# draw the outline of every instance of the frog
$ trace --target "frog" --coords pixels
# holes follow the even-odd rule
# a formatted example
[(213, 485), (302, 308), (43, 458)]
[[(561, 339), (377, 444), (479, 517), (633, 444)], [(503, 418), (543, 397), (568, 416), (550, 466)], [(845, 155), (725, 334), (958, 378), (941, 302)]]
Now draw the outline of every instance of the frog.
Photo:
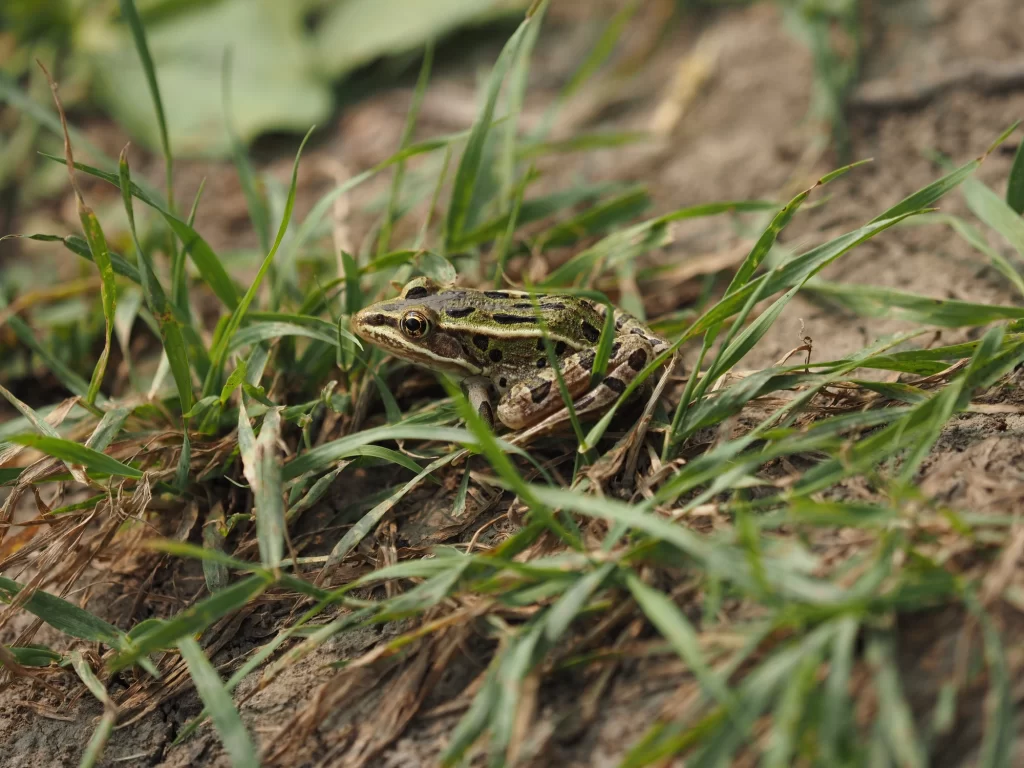
[[(351, 330), (362, 339), (400, 359), (458, 379), (473, 409), (493, 429), (498, 421), (510, 430), (526, 429), (567, 411), (555, 371), (551, 368), (547, 348), (549, 343), (577, 415), (603, 410), (612, 404), (638, 375), (670, 345), (632, 315), (583, 296), (558, 293), (534, 293), (509, 289), (480, 290), (443, 284), (428, 277), (416, 277), (403, 286), (397, 298), (381, 300), (352, 314)], [(614, 335), (604, 375), (594, 383), (593, 370), (608, 310), (613, 312)]]

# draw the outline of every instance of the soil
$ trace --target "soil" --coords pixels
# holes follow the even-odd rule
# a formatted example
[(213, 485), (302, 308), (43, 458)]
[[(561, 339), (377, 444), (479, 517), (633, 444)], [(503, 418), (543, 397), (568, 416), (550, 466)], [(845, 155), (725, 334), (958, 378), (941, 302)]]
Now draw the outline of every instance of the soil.
[[(605, 98), (586, 99), (572, 119), (587, 130), (643, 130), (664, 118), (673, 80), (682, 71), (705, 72), (670, 133), (648, 145), (562, 158), (542, 170), (565, 175), (584, 170), (594, 179), (636, 180), (648, 186), (658, 212), (709, 201), (753, 198), (784, 199), (844, 161), (832, 152), (807, 153), (821, 136), (822, 124), (807, 117), (814, 84), (810, 53), (791, 33), (774, 3), (702, 14), (696, 23), (672, 25), (649, 61)], [(1003, 129), (1024, 115), (1024, 5), (1017, 0), (910, 0), (896, 3), (866, 2), (864, 78), (851, 96), (847, 113), (851, 159), (874, 158), (827, 188), (832, 203), (803, 212), (783, 239), (792, 248), (823, 241), (869, 220), (942, 173), (926, 153), (937, 150), (959, 164), (982, 154)], [(407, 724), (393, 702), (416, 683), (405, 678), (416, 665), (347, 682), (370, 692), (341, 705), (283, 765), (432, 766), (465, 709), (460, 695), (480, 675), (488, 650), (468, 644), (446, 668), (417, 715)], [(585, 673), (564, 673), (546, 682), (537, 698), (536, 721), (546, 724), (523, 749), (537, 765), (612, 766), (661, 712), (682, 706), (672, 695), (688, 674), (680, 665), (640, 657), (622, 664), (606, 684), (599, 702), (579, 701)], [(939, 227), (904, 226), (868, 242), (827, 270), (824, 278), (986, 303), (1019, 302), (980, 255)], [(921, 487), (942, 499), (978, 512), (1013, 510), (1021, 499), (1024, 423), (1018, 414), (971, 414), (955, 419), (922, 469)], [(398, 143), (412, 88), (406, 82), (346, 108), (332, 133), (307, 152), (300, 184), (299, 217), (334, 179), (352, 176), (389, 155)], [(102, 709), (88, 697), (55, 713), (22, 686), (0, 694), (0, 767), (28, 768), (74, 764), (91, 735)], [(341, 683), (324, 666), (368, 650), (398, 629), (387, 627), (320, 648), (249, 697), (240, 706), (246, 723), (264, 748), (272, 749), (282, 726)], [(112, 735), (102, 764), (176, 767), (229, 765), (215, 733), (207, 726), (181, 745), (170, 745), (181, 726), (201, 708), (194, 693), (186, 692)], [(910, 327), (896, 318), (864, 319), (798, 296), (743, 365), (770, 365), (810, 335), (816, 359), (836, 359), (883, 335)], [(898, 653), (912, 703), (928, 707), (939, 670), (954, 664), (952, 642), (965, 617), (946, 611), (908, 617)], [(178, 169), (179, 190), (193, 190), (202, 176), (209, 178), (197, 226), (215, 249), (254, 245), (240, 188), (229, 164), (189, 163)], [(592, 40), (595, 28), (554, 18), (538, 41), (525, 121), (535, 120)], [(450, 59), (437, 71), (423, 107), (422, 135), (465, 129), (473, 115), (478, 74), (463, 61)], [(676, 228), (675, 241), (654, 259), (684, 267), (690, 259), (728, 255), (751, 244), (725, 218), (711, 218)], [(979, 721), (968, 716), (935, 763), (946, 767), (975, 765), (980, 745)], [(261, 642), (268, 626), (254, 613), (214, 659), (225, 665)], [(1020, 132), (984, 162), (979, 177), (1002, 190)], [(287, 179), (295, 145), (281, 138), (258, 146), (261, 164)], [(387, 187), (384, 178), (359, 189), (347, 225), (356, 244), (371, 222), (357, 210)], [(92, 124), (92, 139), (116, 153), (125, 139), (111, 125)], [(653, 284), (642, 291), (652, 316), (679, 303)], [(641, 27), (657, 23), (655, 10), (626, 41), (641, 52), (648, 41)], [(473, 62), (493, 61), (496, 49), (489, 41), (467, 52)], [(943, 211), (965, 213), (962, 197), (955, 193), (942, 201)], [(165, 585), (194, 576), (164, 568), (157, 582)], [(427, 645), (420, 675), (447, 649)], [(158, 160), (144, 156), (136, 173), (158, 176)], [(379, 754), (372, 749), (377, 730), (396, 736)], [(239, 700), (258, 686), (258, 673), (238, 689)], [(943, 331), (944, 344), (965, 339), (964, 332)], [(1019, 744), (1014, 764), (1024, 764), (1024, 747)], [(1019, 702), (1021, 679), (1012, 692)]]

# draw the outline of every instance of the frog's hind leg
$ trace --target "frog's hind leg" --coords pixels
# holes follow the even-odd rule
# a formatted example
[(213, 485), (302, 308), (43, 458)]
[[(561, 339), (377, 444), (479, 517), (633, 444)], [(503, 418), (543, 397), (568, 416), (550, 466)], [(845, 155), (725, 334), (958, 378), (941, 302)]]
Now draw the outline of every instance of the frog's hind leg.
[[(590, 389), (590, 380), (596, 356), (595, 350), (585, 350), (569, 357), (563, 363), (562, 374), (576, 413), (581, 414), (600, 409), (613, 402), (654, 356), (650, 343), (638, 334), (617, 338), (612, 347), (607, 374), (594, 388)], [(568, 412), (562, 399), (554, 371), (548, 369), (512, 387), (498, 404), (497, 413), (500, 420), (512, 429), (518, 429), (536, 424), (542, 420), (553, 425), (568, 420)], [(529, 407), (524, 407), (526, 397), (531, 401)]]
[[(511, 429), (516, 430), (538, 422), (564, 406), (556, 374), (551, 368), (544, 368), (535, 375), (516, 383), (506, 391), (499, 401), (496, 411), (499, 420)], [(575, 399), (589, 389), (591, 373), (596, 357), (594, 350), (583, 350), (564, 359), (561, 369), (562, 377), (570, 396)]]

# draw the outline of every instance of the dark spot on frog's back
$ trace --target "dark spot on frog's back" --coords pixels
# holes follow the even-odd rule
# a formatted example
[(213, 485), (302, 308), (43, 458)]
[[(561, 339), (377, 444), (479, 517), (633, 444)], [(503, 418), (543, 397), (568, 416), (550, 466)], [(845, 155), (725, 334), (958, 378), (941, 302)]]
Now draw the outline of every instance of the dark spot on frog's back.
[(620, 380), (612, 376), (609, 376), (604, 379), (602, 383), (617, 394), (621, 394), (626, 388), (625, 384)]
[(530, 389), (531, 400), (535, 403), (539, 403), (545, 399), (546, 399), (551, 389), (551, 381), (546, 381)]
[(504, 292), (500, 291), (485, 291), (483, 295), (488, 298), (501, 300), (509, 298), (508, 294)]
[[(567, 307), (564, 304), (555, 302), (549, 302), (547, 303), (540, 303), (537, 305), (537, 309), (544, 310), (563, 310)], [(535, 305), (531, 302), (521, 302), (513, 305), (514, 309), (533, 310)]]
[(415, 299), (425, 297), (430, 293), (426, 287), (422, 286), (417, 286), (410, 289), (405, 295), (404, 299)]
[(500, 349), (495, 348), (490, 350), (489, 355), (490, 360), (495, 363), (501, 362), (503, 355)]
[(471, 306), (456, 308), (449, 308), (445, 310), (445, 314), (449, 317), (454, 318), (463, 318), (472, 314), (475, 310), (475, 308)]
[(480, 350), (485, 351), (488, 349), (489, 343), (489, 338), (484, 334), (475, 334), (472, 340), (475, 346), (479, 348)]
[(395, 327), (396, 323), (395, 319), (384, 314), (374, 314), (362, 318), (361, 321), (364, 325), (376, 327), (385, 326)]
[(627, 362), (631, 369), (638, 372), (644, 369), (647, 362), (647, 355), (644, 349), (638, 349), (631, 353)]
[(532, 316), (524, 316), (502, 313), (496, 313), (491, 316), (494, 322), (505, 325), (520, 324), (536, 324), (536, 318)]
[(596, 352), (593, 350), (588, 350), (580, 355), (578, 359), (580, 368), (586, 371), (591, 371), (596, 359)]
[(588, 322), (584, 321), (581, 326), (581, 331), (584, 337), (591, 343), (597, 342), (600, 337), (600, 331)]

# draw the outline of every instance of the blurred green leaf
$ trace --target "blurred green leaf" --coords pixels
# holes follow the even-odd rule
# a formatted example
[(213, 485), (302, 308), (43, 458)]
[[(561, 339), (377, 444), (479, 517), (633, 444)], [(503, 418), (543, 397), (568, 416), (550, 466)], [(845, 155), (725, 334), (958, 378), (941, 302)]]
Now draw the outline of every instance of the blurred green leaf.
[[(308, 3), (273, 0), (224, 0), (194, 4), (178, 12), (146, 16), (145, 32), (165, 111), (169, 145), (173, 145), (178, 156), (228, 156), (233, 146), (224, 118), (221, 66), (226, 49), (231, 54), (231, 115), (237, 137), (244, 146), (266, 131), (299, 131), (328, 118), (334, 106), (332, 81), (379, 57), (407, 52), (461, 25), (487, 21), (526, 3), (503, 0), (351, 0), (326, 4), (315, 12)], [(80, 34), (80, 45), (95, 74), (95, 96), (129, 132), (153, 150), (161, 148), (159, 120), (154, 113), (149, 67), (144, 66), (132, 45), (128, 29), (114, 25), (96, 15)]]

